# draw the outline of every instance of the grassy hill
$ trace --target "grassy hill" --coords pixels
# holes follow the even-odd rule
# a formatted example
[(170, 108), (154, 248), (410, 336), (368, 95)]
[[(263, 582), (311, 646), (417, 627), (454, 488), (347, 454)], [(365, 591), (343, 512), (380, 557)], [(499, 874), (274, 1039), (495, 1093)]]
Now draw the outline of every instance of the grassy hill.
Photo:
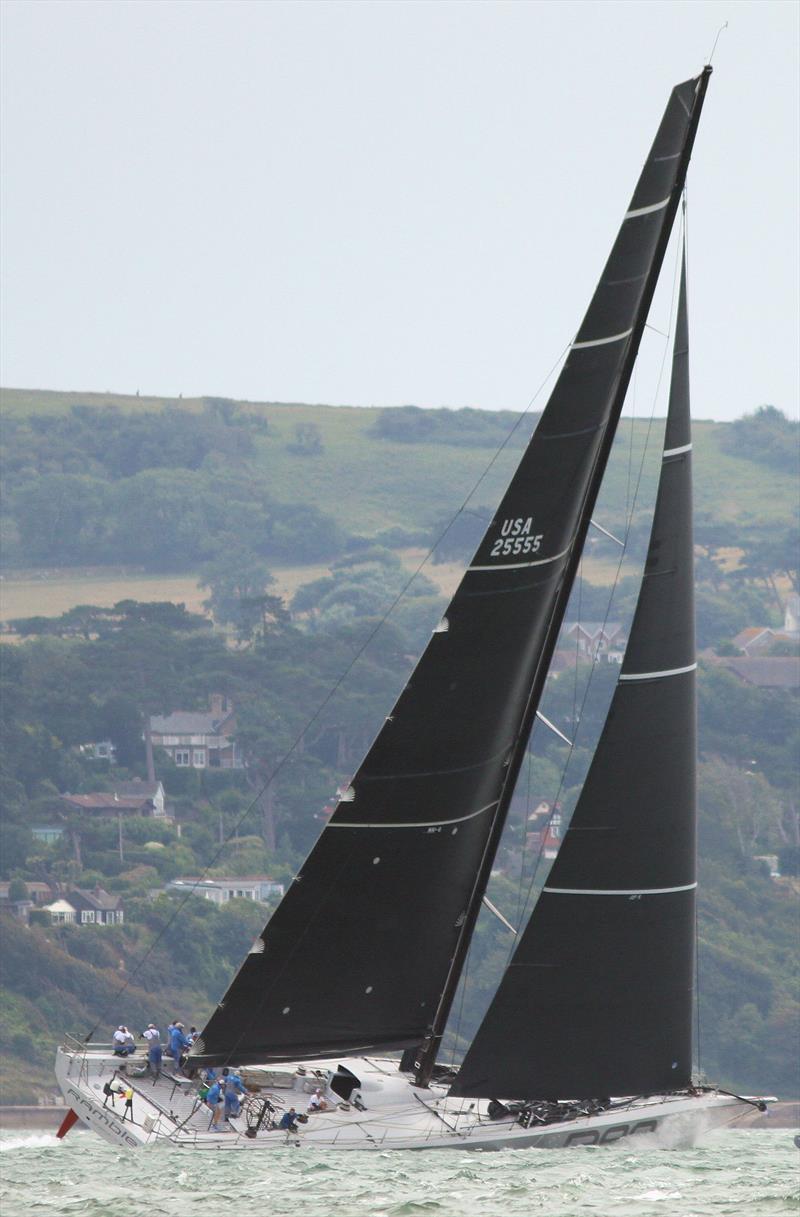
[[(369, 536), (391, 527), (426, 528), (442, 516), (455, 513), (478, 483), (470, 505), (494, 506), (520, 455), (518, 442), (497, 455), (503, 432), (498, 426), (490, 444), (458, 444), (459, 411), (453, 412), (452, 441), (402, 442), (381, 438), (374, 431), (381, 409), (301, 404), (238, 402), (242, 411), (267, 419), (268, 434), (258, 437), (251, 467), (276, 499), (286, 503), (301, 502), (329, 513), (346, 530)], [(719, 442), (730, 424), (698, 421), (694, 423), (696, 509), (723, 522), (747, 521), (757, 516), (761, 523), (784, 519), (795, 496), (793, 476), (723, 452)], [(609, 519), (618, 520), (636, 480), (645, 443), (651, 457), (641, 486), (642, 501), (652, 498), (663, 424), (623, 419), (599, 506)], [(131, 412), (177, 408), (190, 415), (202, 409), (209, 399), (173, 399), (106, 394), (4, 389), (0, 391), (0, 405), (9, 418), (64, 414), (73, 406), (112, 407)], [(316, 456), (300, 455), (290, 450), (296, 426), (306, 424), (317, 427), (323, 450)]]

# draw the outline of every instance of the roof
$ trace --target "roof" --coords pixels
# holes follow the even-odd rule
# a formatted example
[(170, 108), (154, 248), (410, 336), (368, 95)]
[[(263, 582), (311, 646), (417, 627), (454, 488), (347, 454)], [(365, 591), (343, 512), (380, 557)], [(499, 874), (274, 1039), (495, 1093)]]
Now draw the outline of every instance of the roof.
[(200, 877), (190, 877), (180, 876), (170, 881), (174, 883), (177, 882), (188, 885), (197, 884), (204, 884), (229, 885), (259, 883), (273, 883), (277, 881), (272, 877), (265, 875), (255, 876), (230, 876), (216, 877), (212, 876)]
[(68, 894), (68, 898), (72, 903), (76, 899), (92, 908), (99, 910), (117, 910), (121, 903), (121, 896), (113, 895), (99, 887), (89, 891), (82, 889), (73, 889)]
[(575, 629), (579, 629), (591, 636), (602, 634), (610, 636), (619, 632), (623, 628), (621, 622), (613, 621), (604, 622), (602, 621), (579, 621), (575, 622), (566, 622), (563, 627), (566, 632), (570, 632)]
[(757, 627), (756, 626), (743, 628), (732, 640), (735, 645), (741, 646), (766, 632), (772, 632), (770, 627)]
[[(38, 881), (32, 881), (24, 880), (29, 895), (40, 894), (51, 894), (53, 890), (51, 885)], [(0, 898), (8, 898), (8, 894), (10, 887), (10, 881), (0, 881)]]
[(742, 656), (730, 657), (714, 657), (717, 664), (725, 667), (747, 683), (758, 687), (796, 689), (800, 688), (800, 657), (787, 657), (777, 656), (755, 657)]
[(75, 795), (65, 794), (61, 796), (62, 800), (77, 808), (89, 810), (138, 810), (147, 802), (152, 800), (146, 796), (127, 796), (119, 797), (112, 793), (106, 792), (95, 792), (82, 795)]
[(232, 717), (232, 712), (227, 713), (221, 717), (210, 711), (193, 712), (187, 711), (178, 711), (166, 716), (153, 716), (150, 721), (151, 731), (158, 734), (179, 735), (207, 735), (224, 734), (224, 726)]
[(162, 783), (158, 781), (151, 782), (140, 779), (136, 779), (126, 782), (119, 782), (116, 786), (116, 793), (122, 796), (129, 797), (133, 797), (139, 795), (141, 799), (154, 799), (161, 792), (163, 793)]

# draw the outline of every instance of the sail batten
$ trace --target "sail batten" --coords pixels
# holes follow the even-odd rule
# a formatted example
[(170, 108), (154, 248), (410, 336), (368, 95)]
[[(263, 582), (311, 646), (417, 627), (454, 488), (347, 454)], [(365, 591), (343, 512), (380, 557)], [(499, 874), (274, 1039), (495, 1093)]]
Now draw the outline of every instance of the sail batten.
[[(263, 934), (264, 950), (249, 954), (201, 1036), (203, 1051), (191, 1054), (194, 1065), (298, 1058), (425, 1044), (430, 1067), (482, 900), (524, 747), (536, 710), (619, 416), (680, 195), (699, 115), (696, 80), (674, 89), (630, 205), (634, 208), (669, 195), (669, 205), (634, 224), (623, 222), (605, 269), (534, 435), (445, 614), (448, 630), (436, 632), (349, 786), (355, 796), (340, 803)], [(679, 161), (654, 168), (653, 154), (678, 148)], [(594, 342), (598, 336), (623, 334), (624, 341)], [(678, 94), (692, 98), (687, 119)], [(462, 819), (469, 807), (482, 811)]]

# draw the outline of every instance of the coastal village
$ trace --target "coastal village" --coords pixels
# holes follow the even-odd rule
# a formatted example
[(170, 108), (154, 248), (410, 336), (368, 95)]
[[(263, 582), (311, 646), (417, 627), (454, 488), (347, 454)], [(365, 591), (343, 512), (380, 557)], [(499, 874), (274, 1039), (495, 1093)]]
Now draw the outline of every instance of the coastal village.
[[(116, 781), (116, 747), (110, 738), (87, 742), (76, 747), (82, 757), (103, 767), (105, 776), (96, 789), (61, 794), (48, 819), (30, 825), (33, 837), (47, 847), (58, 844), (67, 832), (79, 840), (81, 827), (103, 822), (116, 825), (120, 860), (124, 858), (126, 824), (135, 817), (163, 826), (179, 842), (183, 823), (171, 805), (163, 782), (155, 776), (153, 756), (160, 756), (176, 769), (241, 771), (247, 766), (236, 737), (237, 721), (234, 703), (222, 694), (213, 693), (206, 711), (178, 709), (167, 715), (152, 715), (142, 737), (153, 779), (135, 776)], [(739, 632), (727, 647), (700, 652), (703, 662), (725, 669), (742, 682), (753, 687), (800, 692), (800, 596), (793, 594), (786, 597), (783, 628), (752, 626)], [(68, 883), (16, 878), (0, 882), (0, 912), (30, 924), (79, 926), (121, 926), (125, 920), (125, 899), (121, 893), (107, 890), (99, 883), (89, 890)], [(221, 906), (232, 900), (245, 900), (272, 907), (285, 892), (285, 883), (267, 874), (224, 874), (215, 872), (198, 875), (177, 875), (147, 891), (147, 898), (196, 896)], [(619, 621), (566, 622), (552, 666), (553, 680), (583, 664), (621, 664), (627, 640), (625, 629)], [(549, 862), (555, 858), (561, 838), (561, 804), (517, 791), (512, 810), (527, 817), (524, 851)], [(800, 886), (794, 876), (781, 876), (777, 854), (753, 854), (768, 870), (773, 881)], [(329, 799), (316, 816), (323, 823), (335, 808), (336, 797)], [(144, 848), (157, 852), (168, 848), (163, 841), (152, 840)]]

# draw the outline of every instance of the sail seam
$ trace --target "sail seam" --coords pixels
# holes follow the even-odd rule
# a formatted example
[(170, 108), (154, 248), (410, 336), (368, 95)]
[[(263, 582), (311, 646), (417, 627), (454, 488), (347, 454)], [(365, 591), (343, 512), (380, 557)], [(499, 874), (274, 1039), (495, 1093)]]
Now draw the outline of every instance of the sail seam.
[(587, 895), (597, 895), (604, 896), (615, 895), (634, 896), (677, 893), (696, 889), (698, 885), (696, 881), (690, 884), (670, 887), (639, 889), (581, 889), (544, 887), (543, 891), (552, 894)]
[(646, 680), (672, 676), (688, 673), (697, 670), (697, 661), (689, 665), (675, 669), (649, 672), (640, 673), (620, 674), (619, 681), (627, 681)]
[(529, 568), (554, 562), (568, 554), (571, 547), (569, 547), (561, 552), (548, 558), (528, 562), (509, 564), (500, 563), (485, 565), (472, 565), (467, 569), (470, 571), (488, 571)]
[(691, 451), (693, 446), (691, 442), (681, 446), (663, 451), (663, 456), (664, 459)]
[(625, 215), (624, 219), (626, 220), (653, 213), (664, 209), (669, 203), (671, 196), (657, 203), (643, 207), (629, 210)]
[(579, 341), (571, 344), (570, 349), (573, 350), (583, 349), (608, 344), (622, 340), (633, 334), (633, 327), (623, 332), (592, 340)]
[(327, 827), (332, 828), (342, 827), (353, 828), (369, 828), (373, 829), (390, 828), (415, 828), (442, 827), (460, 823), (476, 817), (497, 806), (498, 799), (495, 801), (473, 812), (463, 816), (447, 820), (418, 822), (356, 822), (330, 821)]

